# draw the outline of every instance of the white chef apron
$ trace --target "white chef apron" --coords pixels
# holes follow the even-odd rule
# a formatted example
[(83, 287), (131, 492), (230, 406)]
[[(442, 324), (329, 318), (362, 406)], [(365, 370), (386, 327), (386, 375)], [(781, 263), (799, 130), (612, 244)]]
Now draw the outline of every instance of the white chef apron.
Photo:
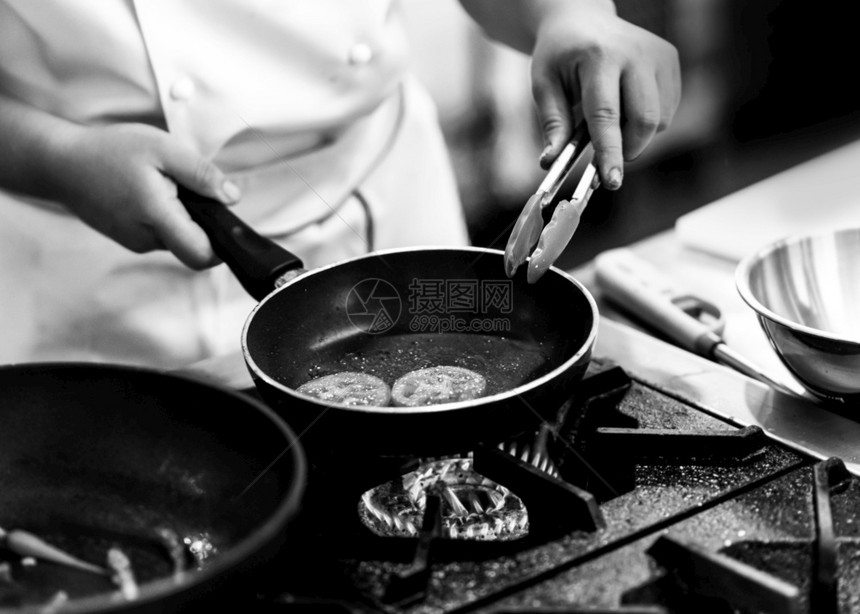
[[(218, 162), (241, 187), (244, 199), (233, 210), (260, 232), (278, 241), (313, 267), (382, 248), (416, 245), (466, 245), (468, 240), (452, 172), (432, 101), (417, 82), (405, 75), (375, 110), (332, 132), (306, 152), (295, 146), (301, 139), (271, 137), (251, 123), (263, 120), (245, 113), (241, 97), (233, 100), (233, 109), (209, 109), (205, 123), (188, 114), (187, 96), (169, 69), (160, 77), (155, 69), (158, 95), (166, 108), (166, 127)], [(255, 303), (224, 265), (202, 272), (190, 271), (167, 252), (135, 254), (104, 237), (52, 203), (40, 203), (0, 191), (0, 363), (57, 360), (103, 361), (171, 368), (239, 349), (242, 325)], [(220, 111), (238, 129), (249, 128), (227, 145), (204, 129), (211, 123), (222, 140), (223, 125), (212, 123)], [(10, 79), (23, 99), (30, 93), (24, 71), (20, 82)], [(160, 3), (136, 2), (142, 20), (147, 8)], [(193, 104), (206, 104), (205, 90), (191, 100)], [(256, 157), (261, 163), (248, 167), (241, 162)]]

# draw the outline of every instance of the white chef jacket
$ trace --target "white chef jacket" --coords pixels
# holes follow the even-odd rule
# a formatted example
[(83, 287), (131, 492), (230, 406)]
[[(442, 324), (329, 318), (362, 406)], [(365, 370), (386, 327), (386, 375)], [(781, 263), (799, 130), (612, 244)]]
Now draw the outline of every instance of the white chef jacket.
[[(377, 249), (413, 245), (466, 245), (468, 240), (454, 179), (431, 99), (407, 71), (408, 47), (397, 0), (0, 0), (0, 92), (86, 126), (133, 120), (163, 127), (216, 163), (242, 189), (243, 200), (231, 209), (251, 226), (297, 254), (310, 268)], [(170, 368), (239, 349), (242, 325), (255, 304), (224, 265), (202, 272), (191, 271), (168, 252), (134, 254), (83, 224), (61, 205), (0, 191), (0, 363), (54, 360), (105, 361)]]

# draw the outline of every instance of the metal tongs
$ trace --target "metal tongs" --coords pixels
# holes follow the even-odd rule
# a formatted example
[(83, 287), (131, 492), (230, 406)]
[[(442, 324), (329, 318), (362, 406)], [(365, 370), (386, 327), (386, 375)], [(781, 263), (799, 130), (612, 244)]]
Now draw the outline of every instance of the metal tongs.
[[(586, 126), (582, 124), (551, 166), (536, 192), (529, 198), (512, 231), (505, 249), (505, 269), (508, 277), (512, 278), (519, 267), (528, 260), (527, 283), (535, 283), (557, 259), (569, 242), (578, 226), (582, 214), (592, 193), (599, 185), (599, 177), (592, 161), (594, 152)], [(587, 157), (588, 162), (570, 199), (560, 201), (553, 212), (550, 220), (544, 228), (543, 212), (552, 202), (559, 189), (573, 170)]]

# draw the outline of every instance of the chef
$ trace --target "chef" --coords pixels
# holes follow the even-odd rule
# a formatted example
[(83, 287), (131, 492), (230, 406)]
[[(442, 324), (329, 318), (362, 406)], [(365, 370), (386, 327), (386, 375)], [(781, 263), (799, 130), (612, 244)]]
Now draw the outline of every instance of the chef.
[[(177, 184), (221, 201), (252, 227), (296, 253), (311, 268), (383, 248), (416, 245), (466, 245), (468, 239), (452, 171), (432, 101), (408, 70), (408, 43), (398, 0), (0, 0), (0, 363), (49, 360), (109, 361), (169, 368), (237, 350), (242, 323), (255, 304), (226, 267), (220, 266), (203, 231), (193, 223), (176, 197)], [(533, 91), (548, 144), (539, 163), (547, 167), (572, 134), (574, 104), (588, 121), (604, 186), (615, 190), (621, 185), (624, 159), (634, 159), (671, 120), (681, 96), (677, 54), (669, 43), (618, 18), (610, 0), (463, 0), (462, 4), (491, 37), (532, 55)]]

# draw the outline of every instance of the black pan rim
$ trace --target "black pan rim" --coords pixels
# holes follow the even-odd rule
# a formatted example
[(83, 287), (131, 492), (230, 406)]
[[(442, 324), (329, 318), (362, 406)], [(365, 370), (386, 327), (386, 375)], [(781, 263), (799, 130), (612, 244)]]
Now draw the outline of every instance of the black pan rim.
[(365, 414), (382, 416), (393, 415), (405, 416), (444, 413), (496, 402), (501, 402), (521, 396), (556, 379), (591, 352), (595, 344), (599, 325), (599, 314), (596, 301), (584, 285), (569, 274), (553, 265), (545, 275), (556, 275), (573, 285), (587, 302), (592, 316), (592, 324), (588, 335), (576, 353), (550, 372), (523, 385), (503, 392), (473, 400), (419, 407), (369, 407), (330, 403), (321, 403), (319, 399), (299, 393), (269, 376), (255, 363), (248, 346), (248, 332), (256, 314), (275, 296), (299, 281), (354, 262), (376, 258), (383, 256), (417, 252), (436, 251), (469, 252), (503, 258), (504, 252), (500, 250), (470, 246), (462, 247), (429, 245), (404, 248), (394, 248), (376, 251), (306, 271), (278, 287), (255, 306), (247, 317), (242, 330), (241, 345), (243, 356), (251, 374), (270, 387), (301, 402), (311, 402), (326, 408), (348, 411), (355, 414)]

